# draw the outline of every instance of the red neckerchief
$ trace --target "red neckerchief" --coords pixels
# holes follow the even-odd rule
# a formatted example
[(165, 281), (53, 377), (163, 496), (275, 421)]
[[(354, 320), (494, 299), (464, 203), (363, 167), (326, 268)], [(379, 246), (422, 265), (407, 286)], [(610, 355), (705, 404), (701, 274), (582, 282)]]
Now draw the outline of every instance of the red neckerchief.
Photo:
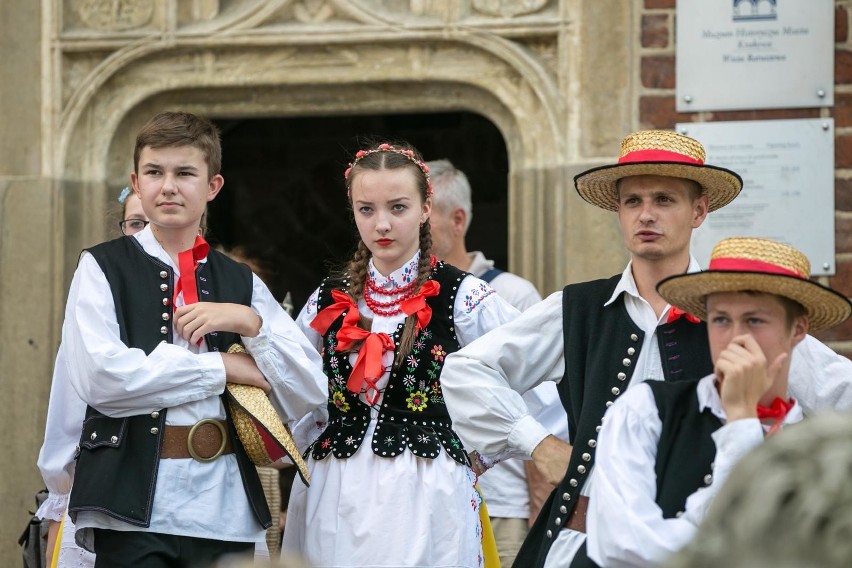
[(769, 407), (757, 405), (757, 415), (759, 420), (768, 419), (774, 419), (775, 423), (770, 428), (766, 435), (769, 436), (779, 429), (791, 408), (795, 406), (795, 402), (792, 398), (786, 401), (777, 396)]
[(360, 318), (358, 309), (350, 295), (338, 290), (332, 290), (332, 296), (336, 302), (322, 310), (310, 324), (313, 329), (324, 335), (330, 326), (342, 313), (346, 312), (342, 326), (337, 333), (337, 351), (346, 351), (359, 341), (363, 342), (359, 349), (356, 360), (347, 382), (347, 389), (354, 394), (360, 394), (363, 388), (367, 402), (372, 405), (377, 402), (380, 392), (376, 384), (385, 372), (381, 359), (384, 352), (394, 349), (393, 340), (386, 333), (372, 333), (356, 325)]
[(667, 324), (673, 322), (682, 317), (685, 317), (689, 322), (694, 323), (699, 323), (701, 319), (691, 314), (689, 314), (679, 309), (674, 306), (671, 306), (666, 321)]
[(179, 294), (183, 292), (184, 305), (189, 305), (198, 302), (198, 297), (197, 284), (195, 274), (199, 261), (205, 259), (209, 252), (209, 244), (198, 234), (191, 249), (178, 253), (178, 264), (180, 276), (176, 284), (173, 299), (173, 305), (175, 305)]

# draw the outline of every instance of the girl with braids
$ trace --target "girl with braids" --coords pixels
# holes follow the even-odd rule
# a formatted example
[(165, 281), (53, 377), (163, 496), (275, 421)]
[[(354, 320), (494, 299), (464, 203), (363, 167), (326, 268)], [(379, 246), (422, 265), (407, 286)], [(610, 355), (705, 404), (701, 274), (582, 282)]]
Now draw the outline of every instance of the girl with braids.
[(482, 565), (479, 498), (474, 486), (476, 477), (444, 405), (440, 377), (445, 356), (492, 329), (515, 318), (518, 312), (495, 294), (486, 283), (432, 257), (429, 215), (431, 188), (427, 167), (414, 149), (404, 144), (383, 144), (358, 152), (344, 177), (360, 240), (357, 250), (342, 273), (328, 277), (312, 295), (296, 321), (321, 353), (330, 391), (327, 405), (301, 422), (295, 432), (309, 445), (310, 488), (298, 480), (293, 484), (282, 550), (301, 554), (313, 567), (373, 567), (430, 566), (475, 568)]

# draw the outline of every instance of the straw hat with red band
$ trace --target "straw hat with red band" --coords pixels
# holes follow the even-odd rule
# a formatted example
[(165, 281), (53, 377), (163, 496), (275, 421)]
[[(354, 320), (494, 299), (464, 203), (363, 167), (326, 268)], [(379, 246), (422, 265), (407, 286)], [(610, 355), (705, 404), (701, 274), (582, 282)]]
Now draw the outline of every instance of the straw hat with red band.
[(802, 305), (808, 315), (810, 331), (814, 331), (831, 327), (847, 319), (852, 313), (852, 305), (846, 297), (809, 279), (810, 273), (810, 263), (804, 254), (789, 245), (766, 239), (740, 237), (722, 240), (713, 248), (708, 270), (669, 277), (658, 284), (657, 291), (670, 305), (706, 320), (706, 298), (709, 294), (729, 292), (762, 292), (788, 298)]
[(709, 212), (719, 209), (734, 199), (742, 188), (742, 179), (737, 173), (724, 168), (705, 164), (705, 149), (698, 141), (675, 132), (658, 130), (648, 130), (632, 133), (622, 140), (620, 157), (617, 164), (593, 168), (575, 176), (574, 181), (576, 190), (587, 202), (607, 210), (616, 211), (618, 203), (617, 181), (626, 177), (644, 175), (655, 175), (688, 179), (697, 182), (709, 199)]
[[(255, 465), (262, 466), (268, 465), (286, 456), (290, 459), (297, 468), (299, 474), (306, 485), (310, 484), (309, 472), (288, 427), (283, 423), (265, 393), (260, 387), (231, 383), (226, 383), (226, 392), (231, 418), (238, 436), (248, 456)], [(240, 344), (234, 344), (228, 349), (228, 353), (246, 352)]]

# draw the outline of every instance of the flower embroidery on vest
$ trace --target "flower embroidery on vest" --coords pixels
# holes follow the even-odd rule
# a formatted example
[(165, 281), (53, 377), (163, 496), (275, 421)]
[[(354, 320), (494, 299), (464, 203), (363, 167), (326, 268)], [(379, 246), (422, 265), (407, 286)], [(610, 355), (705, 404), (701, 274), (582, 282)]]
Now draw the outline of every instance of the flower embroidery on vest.
[(349, 403), (347, 402), (344, 394), (340, 391), (335, 391), (332, 395), (332, 403), (336, 406), (338, 410), (345, 413), (349, 411), (350, 407)]
[(425, 393), (421, 391), (414, 391), (406, 400), (408, 408), (415, 411), (423, 411), (427, 406), (428, 400), (429, 400)]
[(431, 351), (436, 361), (443, 361), (445, 356), (448, 354), (444, 351), (442, 345), (435, 345)]

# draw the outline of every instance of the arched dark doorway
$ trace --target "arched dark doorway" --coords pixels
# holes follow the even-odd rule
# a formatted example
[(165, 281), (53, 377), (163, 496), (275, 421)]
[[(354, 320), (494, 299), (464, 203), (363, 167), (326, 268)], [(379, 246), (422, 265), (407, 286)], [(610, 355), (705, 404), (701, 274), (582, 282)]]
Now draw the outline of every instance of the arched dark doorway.
[(474, 214), (467, 240), (469, 250), (481, 250), (500, 267), (507, 268), (507, 179), (508, 167), (506, 145), (499, 131), (490, 121), (474, 113), (458, 113), (241, 119), (220, 119), (216, 121), (222, 132), (224, 190), (211, 205), (209, 215), (209, 240), (226, 248), (241, 247), (250, 257), (260, 260), (267, 270), (267, 280), (273, 293), (279, 300), (290, 290), (297, 312), (331, 267), (337, 267), (348, 258), (356, 242), (356, 231), (347, 205), (342, 175), (353, 154), (369, 137), (403, 139), (417, 147), (427, 160), (447, 158), (468, 175), (473, 191)]

